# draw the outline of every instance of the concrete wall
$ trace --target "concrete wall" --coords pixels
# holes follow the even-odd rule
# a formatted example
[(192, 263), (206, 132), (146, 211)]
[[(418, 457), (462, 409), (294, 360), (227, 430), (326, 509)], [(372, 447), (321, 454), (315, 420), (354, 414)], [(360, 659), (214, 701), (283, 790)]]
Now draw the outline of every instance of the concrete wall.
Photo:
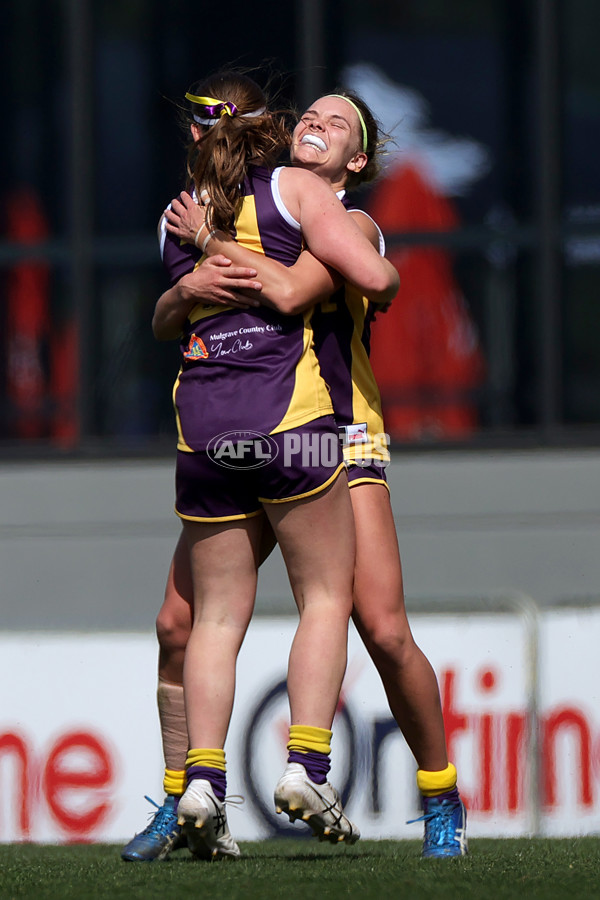
[[(600, 451), (397, 454), (388, 471), (409, 603), (414, 606), (420, 597), (467, 597), (517, 591), (528, 593), (541, 605), (569, 597), (600, 597)], [(151, 630), (161, 601), (168, 564), (181, 526), (173, 513), (173, 462), (3, 463), (0, 467), (0, 600), (2, 630), (36, 629), (79, 630)], [(293, 611), (281, 558), (277, 550), (261, 571), (257, 612)]]

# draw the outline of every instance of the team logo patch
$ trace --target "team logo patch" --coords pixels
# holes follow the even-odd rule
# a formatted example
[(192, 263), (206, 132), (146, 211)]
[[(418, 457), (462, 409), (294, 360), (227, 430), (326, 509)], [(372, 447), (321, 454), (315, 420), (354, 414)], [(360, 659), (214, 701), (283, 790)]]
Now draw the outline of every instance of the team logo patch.
[(191, 335), (187, 350), (183, 354), (184, 358), (191, 360), (204, 359), (210, 356), (202, 339), (196, 335)]

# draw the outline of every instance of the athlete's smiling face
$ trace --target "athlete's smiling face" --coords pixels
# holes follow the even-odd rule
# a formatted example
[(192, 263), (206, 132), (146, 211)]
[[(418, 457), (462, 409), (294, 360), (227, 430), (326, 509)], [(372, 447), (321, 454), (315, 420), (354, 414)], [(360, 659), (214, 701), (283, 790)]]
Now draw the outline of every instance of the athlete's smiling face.
[(326, 96), (316, 100), (303, 115), (294, 130), (291, 151), (291, 158), (294, 164), (311, 169), (331, 182), (334, 187), (342, 187), (349, 173), (360, 171), (367, 162), (367, 156), (362, 150), (362, 129), (356, 111), (350, 103), (340, 97)]

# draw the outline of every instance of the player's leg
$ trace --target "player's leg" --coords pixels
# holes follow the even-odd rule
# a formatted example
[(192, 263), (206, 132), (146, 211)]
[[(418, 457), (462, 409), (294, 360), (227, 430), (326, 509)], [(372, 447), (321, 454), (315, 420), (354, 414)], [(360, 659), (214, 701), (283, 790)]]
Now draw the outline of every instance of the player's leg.
[(189, 547), (194, 593), (194, 620), (185, 655), (184, 670), (185, 707), (190, 747), (187, 757), (187, 788), (178, 805), (178, 821), (184, 828), (190, 848), (197, 856), (208, 858), (216, 856), (239, 856), (239, 850), (228, 830), (224, 808), (226, 788), (225, 742), (234, 701), (236, 660), (254, 608), (262, 515), (216, 524), (185, 521), (184, 528)]
[(354, 560), (354, 533), (351, 507), (346, 478), (343, 472), (330, 486), (308, 499), (279, 504), (264, 504), (279, 542), (300, 616), (289, 659), (288, 684), (291, 718), (288, 764), (275, 789), (276, 809), (287, 812), (291, 820), (301, 818), (308, 822), (317, 836), (334, 841), (343, 840), (352, 843), (359, 838), (359, 831), (344, 814), (339, 796), (328, 780), (331, 729), (346, 665), (348, 624), (351, 607), (352, 575)]
[(183, 530), (178, 541), (170, 564), (163, 602), (156, 619), (156, 631), (159, 647), (158, 671), (159, 679), (172, 684), (183, 685), (183, 666), (186, 647), (192, 625), (193, 601), (193, 587), (188, 544)]
[(405, 610), (401, 563), (388, 487), (382, 482), (360, 482), (350, 489), (356, 533), (356, 555), (353, 620), (381, 677), (391, 710), (418, 764), (417, 782), (424, 799), (426, 818), (426, 836), (423, 855), (461, 855), (467, 850), (464, 835), (466, 815), (456, 789), (456, 770), (447, 757), (445, 733), (438, 683), (432, 666), (414, 640)]
[[(165, 789), (168, 794), (182, 793), (185, 788), (185, 763), (188, 747), (188, 737), (183, 694), (183, 668), (186, 646), (192, 629), (193, 587), (189, 548), (183, 531), (179, 539), (170, 565), (163, 604), (156, 619), (156, 631), (159, 644), (158, 685), (157, 696), (165, 765)], [(272, 529), (265, 517), (261, 516), (261, 532), (259, 558), (259, 565), (269, 556), (276, 543)]]
[(165, 767), (163, 782), (165, 799), (148, 825), (123, 848), (121, 855), (125, 861), (152, 861), (166, 859), (171, 852), (187, 846), (176, 817), (178, 802), (185, 789), (185, 766), (188, 747), (188, 739), (184, 705), (183, 678), (183, 663), (187, 641), (191, 630), (192, 620), (193, 589), (187, 542), (182, 531), (170, 565), (163, 602), (156, 621), (156, 629), (159, 646), (157, 701)]
[(184, 528), (189, 542), (194, 591), (194, 620), (185, 655), (184, 674), (185, 700), (189, 739), (192, 746), (224, 747), (235, 691), (235, 666), (237, 657), (252, 614), (256, 592), (261, 516), (236, 521), (213, 524), (186, 522)]
[(343, 472), (332, 485), (315, 496), (302, 500), (265, 506), (281, 549), (300, 617), (289, 658), (288, 683), (292, 725), (308, 722), (323, 729), (331, 727), (346, 666), (348, 621), (351, 609), (354, 536), (351, 507), (346, 479)]
[[(188, 544), (183, 531), (176, 546), (169, 570), (163, 602), (156, 621), (156, 630), (159, 646), (157, 701), (165, 767), (163, 782), (165, 799), (148, 825), (124, 847), (121, 856), (125, 861), (150, 861), (166, 859), (170, 852), (187, 846), (176, 819), (178, 802), (186, 787), (185, 769), (188, 746), (188, 736), (184, 705), (183, 670), (185, 650), (192, 626), (193, 587)], [(273, 531), (263, 515), (260, 548), (260, 562), (264, 561), (271, 553), (276, 543)]]

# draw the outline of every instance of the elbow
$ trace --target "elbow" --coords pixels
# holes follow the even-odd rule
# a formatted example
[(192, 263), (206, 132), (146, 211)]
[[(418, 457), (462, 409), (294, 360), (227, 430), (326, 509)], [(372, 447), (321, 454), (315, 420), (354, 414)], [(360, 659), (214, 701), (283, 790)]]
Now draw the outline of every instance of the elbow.
[(297, 299), (286, 308), (284, 315), (294, 316), (303, 314), (311, 305), (309, 302), (304, 302), (299, 299)]
[(399, 290), (400, 286), (400, 278), (398, 273), (394, 270), (394, 275), (391, 279), (385, 291), (385, 302), (391, 302), (396, 296)]
[(173, 340), (179, 337), (181, 333), (181, 328), (175, 328), (158, 320), (153, 319), (152, 324), (152, 332), (155, 339), (160, 342), (164, 342)]
[(389, 303), (394, 299), (398, 292), (400, 285), (400, 278), (396, 269), (391, 266), (386, 272), (382, 273), (382, 277), (376, 281), (371, 290), (369, 299), (377, 303), (384, 304)]
[(162, 341), (167, 339), (164, 336), (164, 326), (162, 322), (154, 316), (151, 323), (152, 331), (154, 338), (158, 341)]
[(307, 305), (304, 298), (300, 297), (295, 287), (290, 284), (283, 287), (279, 293), (276, 305), (277, 310), (282, 314), (288, 316), (296, 315), (301, 313), (306, 309)]

